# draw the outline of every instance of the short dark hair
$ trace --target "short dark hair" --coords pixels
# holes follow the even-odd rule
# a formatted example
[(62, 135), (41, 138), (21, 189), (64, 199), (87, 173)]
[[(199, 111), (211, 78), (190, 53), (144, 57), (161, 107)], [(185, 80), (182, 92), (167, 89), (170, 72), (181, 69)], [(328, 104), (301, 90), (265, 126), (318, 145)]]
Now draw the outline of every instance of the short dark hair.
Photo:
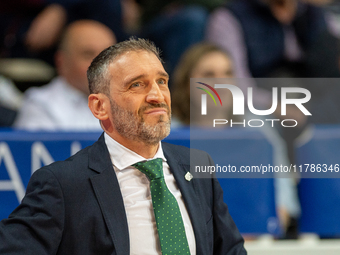
[(87, 76), (89, 85), (89, 89), (90, 93), (103, 93), (109, 96), (110, 88), (110, 78), (108, 70), (108, 66), (118, 57), (129, 51), (146, 51), (155, 54), (160, 61), (163, 62), (160, 56), (160, 52), (153, 42), (145, 39), (132, 37), (128, 40), (118, 43), (107, 48), (100, 53), (92, 62), (90, 66), (87, 71)]

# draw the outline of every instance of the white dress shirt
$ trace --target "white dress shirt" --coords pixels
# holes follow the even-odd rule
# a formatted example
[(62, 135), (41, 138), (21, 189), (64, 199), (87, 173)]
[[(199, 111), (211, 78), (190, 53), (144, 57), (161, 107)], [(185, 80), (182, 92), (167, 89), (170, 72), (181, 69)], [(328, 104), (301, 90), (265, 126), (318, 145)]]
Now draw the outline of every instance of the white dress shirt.
[(89, 108), (87, 96), (67, 83), (62, 77), (57, 77), (48, 84), (41, 87), (33, 87), (26, 91), (24, 100), (22, 107), (14, 124), (14, 127), (22, 129), (34, 130), (63, 131), (102, 131), (99, 120), (94, 117)]
[[(105, 133), (105, 141), (108, 148), (121, 190), (127, 217), (129, 231), (130, 245), (130, 255), (144, 255), (161, 254), (161, 250), (158, 236), (156, 223), (152, 203), (150, 189), (150, 183), (147, 177), (140, 171), (131, 165), (138, 162), (147, 160), (145, 158), (128, 149), (117, 142)], [(170, 191), (177, 200), (182, 216), (186, 234), (191, 254), (196, 254), (196, 247), (194, 234), (191, 222), (180, 191), (177, 186), (174, 178), (167, 163), (163, 153), (162, 147), (160, 142), (157, 154), (151, 159), (159, 158), (163, 158), (163, 171), (165, 181)]]

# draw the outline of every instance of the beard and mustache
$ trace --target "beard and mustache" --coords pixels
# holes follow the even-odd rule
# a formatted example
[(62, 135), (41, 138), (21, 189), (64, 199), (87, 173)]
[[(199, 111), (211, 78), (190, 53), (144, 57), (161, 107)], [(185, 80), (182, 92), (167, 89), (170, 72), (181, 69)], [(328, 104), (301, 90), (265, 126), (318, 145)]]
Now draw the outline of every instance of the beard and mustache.
[[(114, 126), (118, 133), (127, 139), (142, 142), (149, 145), (153, 145), (157, 144), (162, 140), (169, 135), (170, 131), (171, 118), (171, 114), (169, 106), (164, 103), (156, 104), (149, 104), (140, 108), (138, 111), (137, 117), (133, 112), (122, 107), (117, 104), (114, 100), (110, 98), (110, 103), (112, 116), (114, 121)], [(167, 116), (161, 114), (155, 124), (146, 123), (143, 114), (147, 110), (154, 108), (164, 108), (168, 112)]]

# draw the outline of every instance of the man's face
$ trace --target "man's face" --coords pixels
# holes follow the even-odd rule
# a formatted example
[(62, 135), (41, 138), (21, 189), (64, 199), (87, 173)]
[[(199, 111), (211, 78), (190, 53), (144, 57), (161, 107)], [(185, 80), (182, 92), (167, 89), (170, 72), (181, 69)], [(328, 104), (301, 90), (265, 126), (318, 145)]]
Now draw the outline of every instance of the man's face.
[(143, 142), (147, 144), (156, 144), (170, 133), (171, 113), (170, 104), (171, 104), (169, 88), (168, 87), (168, 76), (158, 58), (152, 53), (145, 51), (131, 51), (122, 55), (110, 65), (109, 70), (111, 75), (110, 90), (111, 119), (117, 135), (126, 140)]

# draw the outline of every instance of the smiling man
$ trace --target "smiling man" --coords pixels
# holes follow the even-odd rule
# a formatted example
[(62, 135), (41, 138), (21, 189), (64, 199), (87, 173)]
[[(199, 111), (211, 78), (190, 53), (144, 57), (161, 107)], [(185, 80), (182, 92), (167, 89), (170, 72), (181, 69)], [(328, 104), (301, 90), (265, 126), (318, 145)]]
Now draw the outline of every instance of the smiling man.
[[(155, 53), (144, 50), (132, 51), (131, 50), (119, 56), (119, 59), (112, 58), (107, 71), (110, 78), (107, 82), (110, 86), (101, 93), (101, 83), (96, 81), (96, 75), (92, 80), (90, 77), (90, 86), (91, 94), (89, 98), (89, 106), (94, 116), (101, 120), (102, 126), (105, 132), (116, 141), (131, 150), (146, 158), (149, 158), (154, 156), (161, 140), (170, 134), (170, 105), (171, 101), (168, 85), (169, 76), (165, 71), (159, 59)], [(91, 77), (92, 72), (96, 67), (96, 62), (95, 60), (89, 70), (89, 76)]]
[[(243, 240), (228, 212), (227, 206), (224, 204), (222, 191), (216, 179), (199, 179), (190, 177), (190, 149), (161, 142), (170, 133), (171, 111), (171, 103), (168, 85), (168, 76), (163, 67), (158, 51), (152, 43), (142, 39), (130, 39), (107, 48), (94, 59), (88, 71), (90, 93), (89, 98), (89, 107), (95, 117), (99, 119), (104, 132), (97, 142), (64, 162), (58, 162), (34, 172), (27, 189), (27, 193), (21, 204), (9, 217), (0, 223), (0, 254), (118, 254), (123, 255), (134, 254), (223, 254), (233, 255), (246, 253), (243, 247)], [(191, 153), (198, 165), (209, 165), (213, 164), (209, 155), (201, 151)]]

